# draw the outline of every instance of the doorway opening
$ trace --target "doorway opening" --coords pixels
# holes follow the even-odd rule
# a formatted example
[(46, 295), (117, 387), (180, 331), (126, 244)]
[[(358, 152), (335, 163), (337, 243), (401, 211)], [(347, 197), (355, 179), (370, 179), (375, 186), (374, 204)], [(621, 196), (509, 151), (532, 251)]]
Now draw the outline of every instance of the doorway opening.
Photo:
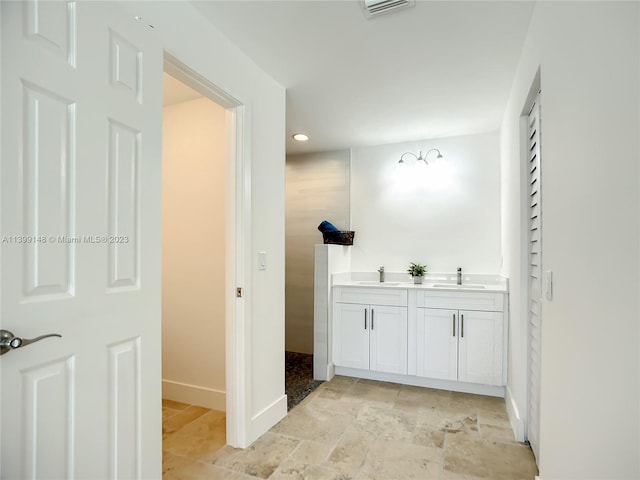
[(225, 313), (225, 288), (226, 109), (165, 72), (163, 79), (163, 109), (162, 214), (162, 298), (163, 443), (167, 453), (187, 453), (191, 450), (192, 432), (184, 439), (181, 435), (188, 424), (206, 426), (207, 436), (198, 442), (203, 448), (216, 449), (226, 444)]
[[(244, 309), (236, 295), (236, 287), (243, 285), (244, 225), (244, 188), (243, 127), (244, 109), (240, 103), (169, 54), (165, 53), (163, 99), (162, 220), (162, 278), (163, 448), (180, 456), (188, 446), (181, 444), (179, 430), (199, 419), (213, 435), (207, 440), (199, 438), (202, 448), (214, 449), (226, 445), (238, 446), (244, 442), (245, 426), (242, 336)], [(193, 445), (193, 432), (185, 431), (181, 436), (190, 436)], [(173, 442), (166, 439), (171, 435), (177, 435)]]
[(527, 392), (526, 439), (530, 444), (537, 464), (539, 464), (540, 403), (542, 336), (543, 321), (542, 317), (543, 263), (543, 246), (541, 154), (541, 98), (539, 71), (526, 103), (522, 118), (521, 144), (522, 148), (522, 171), (521, 180), (522, 184), (523, 242), (523, 258), (526, 258), (526, 280), (527, 360)]

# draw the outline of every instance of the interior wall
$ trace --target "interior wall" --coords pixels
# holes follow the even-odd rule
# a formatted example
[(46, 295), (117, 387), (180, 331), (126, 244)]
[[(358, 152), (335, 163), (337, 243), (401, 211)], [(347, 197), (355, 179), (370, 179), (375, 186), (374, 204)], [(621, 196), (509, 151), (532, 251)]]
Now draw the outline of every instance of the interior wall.
[(226, 164), (227, 160), (226, 137), (226, 110), (207, 98), (204, 97), (163, 107), (163, 182), (162, 227), (162, 304), (163, 398), (225, 411), (225, 226)]
[[(239, 172), (246, 191), (238, 207), (243, 212), (246, 236), (239, 255), (241, 260), (235, 273), (236, 280), (244, 290), (244, 296), (239, 299), (230, 296), (227, 300), (237, 318), (233, 332), (229, 332), (227, 345), (232, 345), (238, 356), (228, 368), (234, 389), (243, 393), (233, 400), (237, 411), (226, 437), (233, 446), (246, 447), (286, 415), (286, 397), (284, 391), (284, 255), (285, 234), (284, 223), (285, 199), (285, 89), (262, 70), (245, 54), (214, 27), (188, 2), (121, 2), (123, 7), (155, 27), (154, 32), (165, 50), (238, 101), (244, 114), (244, 121), (239, 133), (241, 140), (238, 144), (245, 169)], [(261, 250), (268, 253), (268, 268), (264, 271), (258, 271), (258, 254)], [(190, 27), (185, 35), (185, 25)]]
[(638, 177), (639, 173), (639, 6), (637, 2), (537, 2), (503, 121), (501, 133), (504, 251), (504, 273), (511, 277), (509, 343), (509, 387), (520, 413), (526, 412), (526, 319), (525, 315), (526, 287), (522, 273), (526, 260), (519, 214), (522, 202), (519, 135), (519, 119), (536, 72), (540, 69), (542, 166), (543, 269), (553, 271), (553, 299), (542, 302), (540, 479), (621, 479), (640, 478), (640, 432), (639, 309), (637, 295), (640, 288), (638, 265), (640, 258)]
[(341, 229), (348, 230), (350, 222), (349, 218), (350, 206), (349, 196), (350, 180), (350, 150), (293, 155), (287, 155), (286, 172), (286, 311), (285, 346), (287, 351), (312, 354), (314, 349), (314, 245), (322, 242), (322, 234), (316, 229), (322, 220), (328, 220)]
[[(356, 231), (356, 241), (352, 251), (352, 268), (356, 271), (375, 271), (382, 265), (388, 271), (405, 272), (411, 262), (427, 264), (430, 272), (455, 272), (458, 267), (469, 273), (498, 273), (501, 267), (500, 236), (500, 179), (499, 134), (495, 133), (453, 137), (352, 149), (352, 229)], [(411, 170), (415, 162), (411, 156), (405, 156), (408, 173), (398, 172), (397, 162), (404, 152), (426, 152), (432, 148), (439, 148), (444, 158), (436, 160), (435, 151), (428, 155), (429, 167), (422, 170)]]

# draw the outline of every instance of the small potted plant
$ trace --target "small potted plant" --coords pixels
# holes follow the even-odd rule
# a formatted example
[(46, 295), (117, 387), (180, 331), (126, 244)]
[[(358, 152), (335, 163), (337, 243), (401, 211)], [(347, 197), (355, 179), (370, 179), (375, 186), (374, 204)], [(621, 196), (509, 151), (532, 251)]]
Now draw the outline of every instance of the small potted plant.
[(422, 284), (423, 278), (427, 271), (427, 266), (411, 262), (411, 263), (407, 271), (413, 278), (415, 284)]

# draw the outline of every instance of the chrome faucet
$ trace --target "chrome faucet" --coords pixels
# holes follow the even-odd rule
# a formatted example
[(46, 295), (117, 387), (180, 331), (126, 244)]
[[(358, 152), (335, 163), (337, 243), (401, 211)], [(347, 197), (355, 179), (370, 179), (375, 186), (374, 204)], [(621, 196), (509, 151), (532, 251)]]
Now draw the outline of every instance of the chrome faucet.
[(379, 270), (378, 269), (379, 275), (379, 280), (381, 283), (385, 281), (385, 275), (384, 266), (381, 266)]
[(463, 268), (459, 267), (457, 269), (457, 285), (462, 285), (462, 269)]

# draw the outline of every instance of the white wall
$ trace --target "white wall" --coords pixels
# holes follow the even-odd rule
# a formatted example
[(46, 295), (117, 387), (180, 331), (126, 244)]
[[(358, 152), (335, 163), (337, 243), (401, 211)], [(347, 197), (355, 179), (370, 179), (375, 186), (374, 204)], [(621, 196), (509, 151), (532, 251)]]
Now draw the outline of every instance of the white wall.
[[(352, 149), (352, 229), (356, 231), (352, 257), (352, 268), (356, 271), (374, 271), (384, 264), (386, 271), (406, 271), (410, 262), (426, 263), (430, 272), (455, 272), (457, 266), (470, 273), (498, 273), (501, 267), (500, 248), (500, 204), (499, 137), (497, 133), (453, 137)], [(431, 165), (422, 174), (414, 172), (404, 176), (396, 171), (397, 161), (404, 152), (427, 151), (432, 148), (439, 148), (444, 157)], [(407, 167), (411, 167), (413, 159), (406, 155)], [(428, 157), (428, 162), (437, 158), (434, 151)]]
[[(142, 16), (146, 23), (152, 24), (160, 42), (166, 51), (235, 98), (244, 106), (245, 118), (241, 148), (249, 166), (243, 181), (247, 190), (246, 202), (247, 238), (242, 255), (244, 262), (237, 273), (240, 285), (246, 290), (243, 299), (228, 298), (228, 304), (244, 313), (245, 320), (236, 325), (232, 335), (240, 340), (242, 347), (239, 353), (243, 363), (228, 366), (241, 388), (245, 387), (246, 395), (238, 399), (240, 410), (235, 430), (226, 433), (235, 446), (247, 446), (286, 414), (286, 397), (284, 393), (284, 298), (285, 90), (264, 72), (249, 58), (201, 16), (193, 6), (186, 2), (122, 2), (122, 6), (134, 14)], [(258, 251), (267, 251), (269, 268), (265, 271), (258, 271)]]
[(317, 228), (321, 221), (327, 219), (341, 229), (349, 230), (350, 200), (350, 150), (294, 155), (288, 155), (286, 167), (286, 325), (285, 346), (287, 351), (313, 354), (314, 348), (314, 245), (323, 242), (322, 235)]
[(526, 412), (526, 320), (525, 316), (526, 284), (522, 281), (525, 258), (519, 212), (521, 203), (519, 139), (519, 118), (538, 67), (542, 89), (541, 114), (543, 249), (543, 268), (554, 272), (554, 301), (543, 301), (540, 457), (540, 479), (640, 479), (639, 306), (639, 203), (638, 192), (639, 164), (639, 18), (637, 2), (537, 2), (501, 130), (504, 272), (511, 277), (509, 388), (521, 413)]
[(163, 190), (162, 213), (162, 344), (163, 398), (225, 411), (225, 406), (225, 206), (226, 184), (226, 110), (205, 97), (163, 107)]

